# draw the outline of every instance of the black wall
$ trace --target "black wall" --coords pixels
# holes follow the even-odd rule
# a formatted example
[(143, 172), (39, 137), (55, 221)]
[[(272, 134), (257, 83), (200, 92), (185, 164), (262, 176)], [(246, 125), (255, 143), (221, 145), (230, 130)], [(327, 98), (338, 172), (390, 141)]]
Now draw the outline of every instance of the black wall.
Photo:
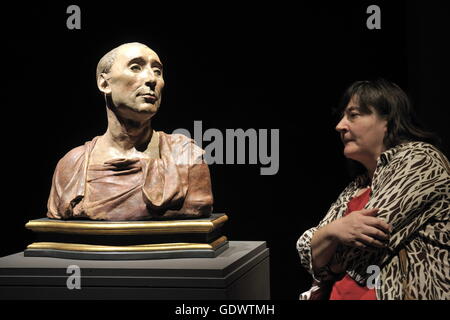
[[(336, 122), (331, 113), (345, 87), (356, 80), (384, 77), (397, 83), (409, 93), (423, 122), (444, 139), (444, 152), (449, 152), (448, 105), (447, 93), (450, 81), (444, 70), (448, 69), (448, 54), (443, 50), (449, 37), (443, 1), (370, 1), (300, 2), (300, 6), (278, 2), (243, 6), (241, 2), (167, 4), (160, 6), (151, 3), (94, 4), (74, 1), (50, 4), (18, 5), (3, 10), (6, 38), (3, 78), (7, 85), (2, 94), (2, 145), (3, 201), (0, 256), (23, 250), (33, 237), (23, 227), (28, 220), (44, 216), (54, 168), (58, 160), (71, 149), (104, 132), (106, 128), (104, 102), (96, 87), (95, 68), (100, 56), (121, 43), (135, 41), (146, 43), (158, 53), (164, 64), (166, 86), (161, 110), (153, 121), (154, 129), (170, 132), (177, 128), (193, 129), (193, 120), (202, 120), (203, 129), (280, 129), (280, 167), (277, 175), (260, 176), (260, 165), (211, 165), (216, 212), (225, 212), (230, 216), (225, 231), (231, 240), (266, 240), (271, 251), (271, 284), (273, 299), (296, 299), (301, 291), (309, 288), (310, 278), (300, 265), (295, 246), (297, 238), (307, 229), (317, 224), (344, 186), (349, 182), (340, 142), (334, 128)], [(69, 4), (79, 4), (82, 13), (81, 30), (68, 30), (66, 9)], [(366, 8), (372, 4), (380, 5), (382, 16), (382, 30), (368, 30)]]

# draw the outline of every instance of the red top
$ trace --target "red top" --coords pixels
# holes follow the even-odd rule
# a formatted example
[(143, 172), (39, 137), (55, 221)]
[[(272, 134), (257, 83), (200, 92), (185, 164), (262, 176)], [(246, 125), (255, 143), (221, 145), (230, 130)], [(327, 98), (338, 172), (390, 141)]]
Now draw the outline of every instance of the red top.
[[(342, 279), (334, 283), (330, 297), (330, 300), (377, 300), (376, 296), (375, 289), (370, 289), (366, 286), (361, 286), (347, 274)], [(368, 201), (370, 196), (370, 188), (369, 188), (358, 196), (351, 199), (348, 203), (347, 209), (343, 216), (350, 214), (352, 211), (362, 210)]]

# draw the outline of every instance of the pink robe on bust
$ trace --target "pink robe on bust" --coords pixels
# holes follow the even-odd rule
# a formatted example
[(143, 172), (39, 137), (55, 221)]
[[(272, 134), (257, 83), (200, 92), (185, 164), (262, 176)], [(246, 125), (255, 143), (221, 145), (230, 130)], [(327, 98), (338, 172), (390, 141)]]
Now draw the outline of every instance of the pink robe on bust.
[(151, 159), (114, 159), (106, 162), (102, 165), (95, 164), (89, 165), (90, 156), (98, 137), (68, 152), (57, 164), (53, 178), (51, 190), (48, 202), (48, 217), (59, 219), (86, 218), (96, 220), (141, 220), (155, 218), (160, 219), (208, 217), (211, 213), (213, 201), (209, 169), (207, 164), (202, 160), (203, 150), (194, 144), (193, 140), (179, 134), (172, 135), (161, 132), (155, 132), (149, 145), (154, 145), (153, 150), (149, 147)]

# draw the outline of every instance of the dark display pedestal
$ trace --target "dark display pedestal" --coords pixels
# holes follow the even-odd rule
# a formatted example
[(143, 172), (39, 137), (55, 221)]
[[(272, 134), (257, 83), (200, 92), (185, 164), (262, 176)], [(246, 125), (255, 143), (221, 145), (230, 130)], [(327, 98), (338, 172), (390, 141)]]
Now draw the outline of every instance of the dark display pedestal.
[[(43, 257), (25, 257), (23, 252), (0, 258), (0, 299), (115, 299), (152, 300), (156, 299), (173, 300), (246, 299), (270, 299), (269, 258), (269, 250), (263, 241), (229, 241), (229, 248), (214, 258), (193, 258), (119, 261), (97, 260), (78, 260)], [(76, 275), (69, 266), (79, 267), (80, 274), (79, 281), (80, 289), (69, 289), (67, 283), (74, 283), (72, 278)]]

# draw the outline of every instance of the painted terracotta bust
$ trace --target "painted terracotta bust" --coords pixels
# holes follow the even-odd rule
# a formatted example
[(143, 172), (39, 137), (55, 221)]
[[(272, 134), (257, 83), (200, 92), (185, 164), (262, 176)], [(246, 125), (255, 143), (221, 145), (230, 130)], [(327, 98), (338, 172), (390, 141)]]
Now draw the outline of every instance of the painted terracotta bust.
[(151, 120), (160, 107), (164, 85), (163, 66), (158, 56), (152, 49), (140, 43), (128, 43), (115, 48), (102, 57), (97, 66), (97, 85), (105, 98), (108, 127), (105, 133), (68, 152), (58, 163), (54, 173), (50, 195), (48, 201), (48, 217), (59, 219), (83, 218), (97, 220), (131, 220), (189, 218), (206, 217), (211, 214), (213, 201), (209, 169), (202, 157), (204, 151), (196, 145), (193, 140), (178, 134), (169, 134), (153, 130)]

